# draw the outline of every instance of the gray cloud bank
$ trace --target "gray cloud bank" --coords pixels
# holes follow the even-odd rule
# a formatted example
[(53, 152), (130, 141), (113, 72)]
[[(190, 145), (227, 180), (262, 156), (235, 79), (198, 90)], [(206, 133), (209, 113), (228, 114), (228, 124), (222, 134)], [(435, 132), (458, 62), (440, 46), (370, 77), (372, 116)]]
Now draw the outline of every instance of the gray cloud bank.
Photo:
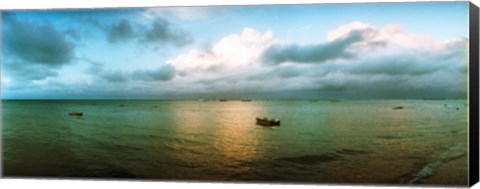
[(326, 61), (335, 59), (340, 58), (348, 58), (353, 56), (351, 53), (347, 52), (347, 48), (354, 43), (363, 40), (363, 31), (359, 30), (355, 30), (350, 32), (347, 36), (333, 41), (329, 43), (312, 45), (300, 46), (295, 44), (285, 45), (273, 45), (266, 50), (263, 56), (264, 62), (272, 64), (278, 64), (286, 62), (309, 63), (321, 63)]
[(140, 69), (128, 71), (112, 70), (105, 70), (103, 63), (93, 61), (89, 61), (91, 66), (86, 70), (86, 73), (91, 74), (102, 80), (106, 81), (110, 83), (124, 83), (132, 81), (145, 81), (149, 82), (156, 81), (170, 81), (175, 77), (177, 72), (174, 66), (167, 64), (162, 64), (154, 69)]
[[(58, 71), (67, 65), (74, 63), (78, 63), (78, 61), (87, 57), (76, 57), (77, 46), (85, 45), (84, 41), (92, 37), (92, 34), (99, 31), (106, 36), (107, 43), (117, 44), (133, 40), (139, 43), (155, 47), (160, 47), (171, 46), (180, 47), (192, 42), (191, 35), (187, 32), (176, 27), (164, 18), (156, 18), (149, 23), (136, 23), (131, 21), (123, 15), (112, 14), (118, 17), (119, 21), (108, 22), (100, 21), (98, 17), (88, 16), (87, 12), (80, 12), (73, 17), (61, 17), (63, 23), (67, 21), (72, 23), (62, 27), (56, 26), (54, 22), (60, 20), (42, 19), (34, 17), (25, 17), (18, 13), (14, 12), (2, 12), (3, 53), (2, 71), (5, 76), (19, 82), (29, 82), (42, 80), (59, 75)], [(136, 73), (126, 74), (113, 71), (102, 73), (104, 79), (112, 82), (119, 81), (123, 82), (130, 78), (141, 80), (155, 81), (160, 80), (164, 81), (169, 80), (175, 76), (175, 68), (166, 66), (162, 66), (156, 70), (133, 71)], [(102, 70), (103, 65), (91, 66), (90, 74), (95, 74)], [(94, 16), (109, 16), (110, 12), (104, 14), (96, 12)], [(42, 11), (37, 14), (43, 14)]]

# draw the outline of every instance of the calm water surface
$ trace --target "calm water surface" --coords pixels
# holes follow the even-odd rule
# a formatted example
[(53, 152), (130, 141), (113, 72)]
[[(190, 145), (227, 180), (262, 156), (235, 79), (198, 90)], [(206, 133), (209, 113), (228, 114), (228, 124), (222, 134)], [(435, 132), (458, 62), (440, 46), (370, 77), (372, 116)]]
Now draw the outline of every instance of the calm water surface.
[[(422, 183), (451, 161), (467, 158), (467, 111), (466, 100), (347, 100), (339, 102), (325, 101), (254, 101), (250, 102), (234, 101), (222, 102), (214, 101), (89, 101), (2, 101), (2, 111), (3, 175), (9, 176), (124, 178), (211, 180), (233, 180), (367, 183)], [(281, 119), (281, 126), (272, 128), (255, 125), (256, 116), (267, 116)], [(466, 166), (454, 170), (453, 174), (468, 176)], [(72, 111), (80, 111), (85, 114), (80, 117), (67, 115)], [(453, 184), (467, 184), (462, 181), (453, 181)], [(392, 110), (396, 106), (403, 106), (404, 109)]]

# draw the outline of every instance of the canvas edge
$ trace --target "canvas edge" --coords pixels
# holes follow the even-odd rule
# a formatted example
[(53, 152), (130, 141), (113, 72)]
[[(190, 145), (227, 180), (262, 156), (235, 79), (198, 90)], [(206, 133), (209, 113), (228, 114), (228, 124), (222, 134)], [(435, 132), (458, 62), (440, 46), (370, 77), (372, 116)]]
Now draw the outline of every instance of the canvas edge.
[[(3, 103), (3, 92), (2, 87), (0, 82), (0, 178), (3, 178), (3, 132), (3, 107), (2, 109)], [(2, 76), (3, 72), (2, 66), (3, 62), (3, 12), (5, 11), (1, 10), (0, 11), (0, 77)]]
[(469, 8), (469, 116), (469, 183), (470, 188), (479, 181), (479, 113), (479, 46), (479, 8), (474, 4), (470, 1)]

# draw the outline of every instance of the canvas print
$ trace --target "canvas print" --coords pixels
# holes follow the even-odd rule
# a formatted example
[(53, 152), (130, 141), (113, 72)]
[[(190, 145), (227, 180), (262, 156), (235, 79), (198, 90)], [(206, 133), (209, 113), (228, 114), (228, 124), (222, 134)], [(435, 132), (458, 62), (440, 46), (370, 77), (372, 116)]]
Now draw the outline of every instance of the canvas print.
[(424, 2), (414, 3), (319, 4), (240, 6), (149, 7), (141, 8), (31, 10), (2, 10), (1, 75), (2, 173), (4, 177), (36, 178), (166, 180), (187, 181), (314, 183), (425, 185), (465, 186), (468, 182), (468, 140), (469, 2)]

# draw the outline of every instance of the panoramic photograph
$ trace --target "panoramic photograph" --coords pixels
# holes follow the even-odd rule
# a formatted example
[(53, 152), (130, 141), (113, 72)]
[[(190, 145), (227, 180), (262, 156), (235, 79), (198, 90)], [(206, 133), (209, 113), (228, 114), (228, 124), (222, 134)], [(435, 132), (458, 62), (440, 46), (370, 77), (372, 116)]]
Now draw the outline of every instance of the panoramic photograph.
[(163, 7), (29, 10), (6, 10), (1, 12), (1, 161), (3, 177), (15, 178), (107, 179), (126, 180), (236, 182), (332, 184), (370, 184), (468, 186), (468, 144), (469, 2), (417, 2), (412, 3), (309, 4), (279, 5)]

